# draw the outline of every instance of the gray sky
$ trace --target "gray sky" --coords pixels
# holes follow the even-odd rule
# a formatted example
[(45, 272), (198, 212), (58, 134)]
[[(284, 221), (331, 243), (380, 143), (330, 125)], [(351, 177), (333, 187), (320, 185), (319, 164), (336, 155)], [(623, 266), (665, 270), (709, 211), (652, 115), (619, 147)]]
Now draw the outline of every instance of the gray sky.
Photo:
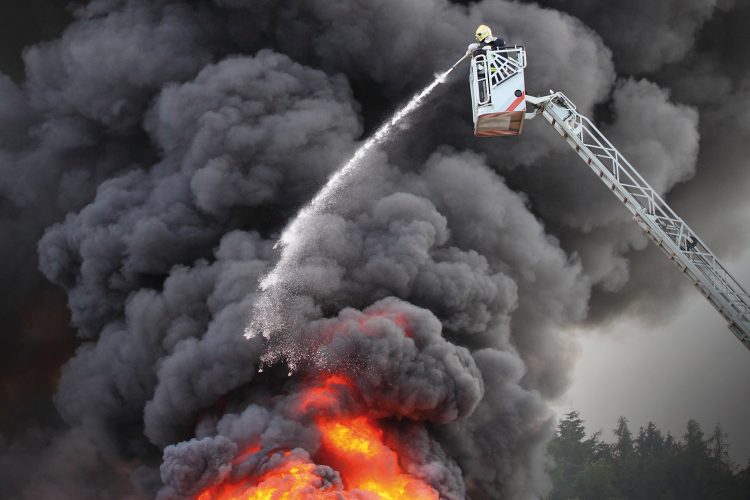
[[(624, 414), (629, 419), (632, 432), (652, 421), (661, 429), (679, 437), (683, 434), (688, 418), (697, 419), (708, 434), (719, 421), (729, 435), (730, 451), (733, 460), (744, 466), (750, 458), (750, 401), (747, 384), (750, 379), (750, 354), (726, 327), (723, 318), (697, 293), (691, 293), (674, 316), (666, 317), (662, 325), (645, 324), (635, 318), (620, 322), (609, 329), (581, 331), (581, 354), (575, 370), (574, 384), (555, 406), (560, 415), (574, 407), (580, 411), (590, 433), (603, 429), (605, 438), (610, 439), (618, 417)], [(742, 284), (750, 283), (749, 251), (737, 259), (725, 263)], [(665, 272), (678, 272), (665, 261)]]

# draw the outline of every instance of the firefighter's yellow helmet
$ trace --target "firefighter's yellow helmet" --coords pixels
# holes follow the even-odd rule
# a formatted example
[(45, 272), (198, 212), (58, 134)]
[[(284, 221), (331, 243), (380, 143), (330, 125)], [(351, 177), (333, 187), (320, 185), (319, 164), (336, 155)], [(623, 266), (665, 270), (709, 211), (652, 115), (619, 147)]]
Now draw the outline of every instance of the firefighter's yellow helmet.
[(492, 36), (492, 33), (490, 27), (486, 25), (480, 25), (476, 30), (476, 39), (481, 42), (487, 38)]

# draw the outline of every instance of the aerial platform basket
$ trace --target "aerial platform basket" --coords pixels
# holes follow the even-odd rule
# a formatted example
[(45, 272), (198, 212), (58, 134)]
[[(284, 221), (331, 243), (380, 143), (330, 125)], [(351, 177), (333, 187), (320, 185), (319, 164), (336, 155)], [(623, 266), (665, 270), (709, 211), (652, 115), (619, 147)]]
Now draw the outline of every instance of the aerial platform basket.
[(526, 99), (524, 73), (526, 65), (526, 54), (523, 46), (511, 46), (479, 54), (472, 58), (470, 73), (470, 80), (475, 136), (480, 137), (505, 136), (513, 136), (521, 134), (526, 111)]

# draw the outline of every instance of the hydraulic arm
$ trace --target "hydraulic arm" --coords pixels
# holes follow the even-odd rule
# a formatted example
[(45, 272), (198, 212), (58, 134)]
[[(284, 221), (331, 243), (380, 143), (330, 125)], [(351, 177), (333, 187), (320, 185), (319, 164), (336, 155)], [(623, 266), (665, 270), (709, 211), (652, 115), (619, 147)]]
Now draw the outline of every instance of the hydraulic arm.
[(526, 120), (540, 113), (556, 130), (633, 215), (633, 219), (654, 242), (720, 313), (727, 321), (731, 332), (750, 350), (750, 298), (745, 290), (729, 273), (710, 249), (666, 203), (596, 127), (589, 119), (578, 113), (574, 104), (563, 94), (558, 92), (544, 97), (525, 96), (534, 111), (526, 114)]

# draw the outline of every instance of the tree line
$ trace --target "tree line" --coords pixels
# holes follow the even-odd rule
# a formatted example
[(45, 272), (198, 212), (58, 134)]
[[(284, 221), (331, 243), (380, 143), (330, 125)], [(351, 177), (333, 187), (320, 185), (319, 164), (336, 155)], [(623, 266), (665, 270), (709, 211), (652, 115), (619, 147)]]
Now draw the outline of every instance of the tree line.
[(718, 424), (708, 437), (695, 420), (689, 420), (684, 434), (680, 440), (668, 433), (664, 433), (652, 423), (640, 428), (636, 436), (631, 433), (626, 417), (619, 417), (615, 431), (615, 443), (606, 443), (601, 438), (601, 431), (587, 438), (584, 423), (578, 411), (571, 411), (560, 421), (556, 435), (548, 447), (552, 463), (549, 471), (553, 482), (553, 489), (546, 500), (704, 500), (750, 500), (750, 462), (740, 467), (729, 459), (727, 435)]

